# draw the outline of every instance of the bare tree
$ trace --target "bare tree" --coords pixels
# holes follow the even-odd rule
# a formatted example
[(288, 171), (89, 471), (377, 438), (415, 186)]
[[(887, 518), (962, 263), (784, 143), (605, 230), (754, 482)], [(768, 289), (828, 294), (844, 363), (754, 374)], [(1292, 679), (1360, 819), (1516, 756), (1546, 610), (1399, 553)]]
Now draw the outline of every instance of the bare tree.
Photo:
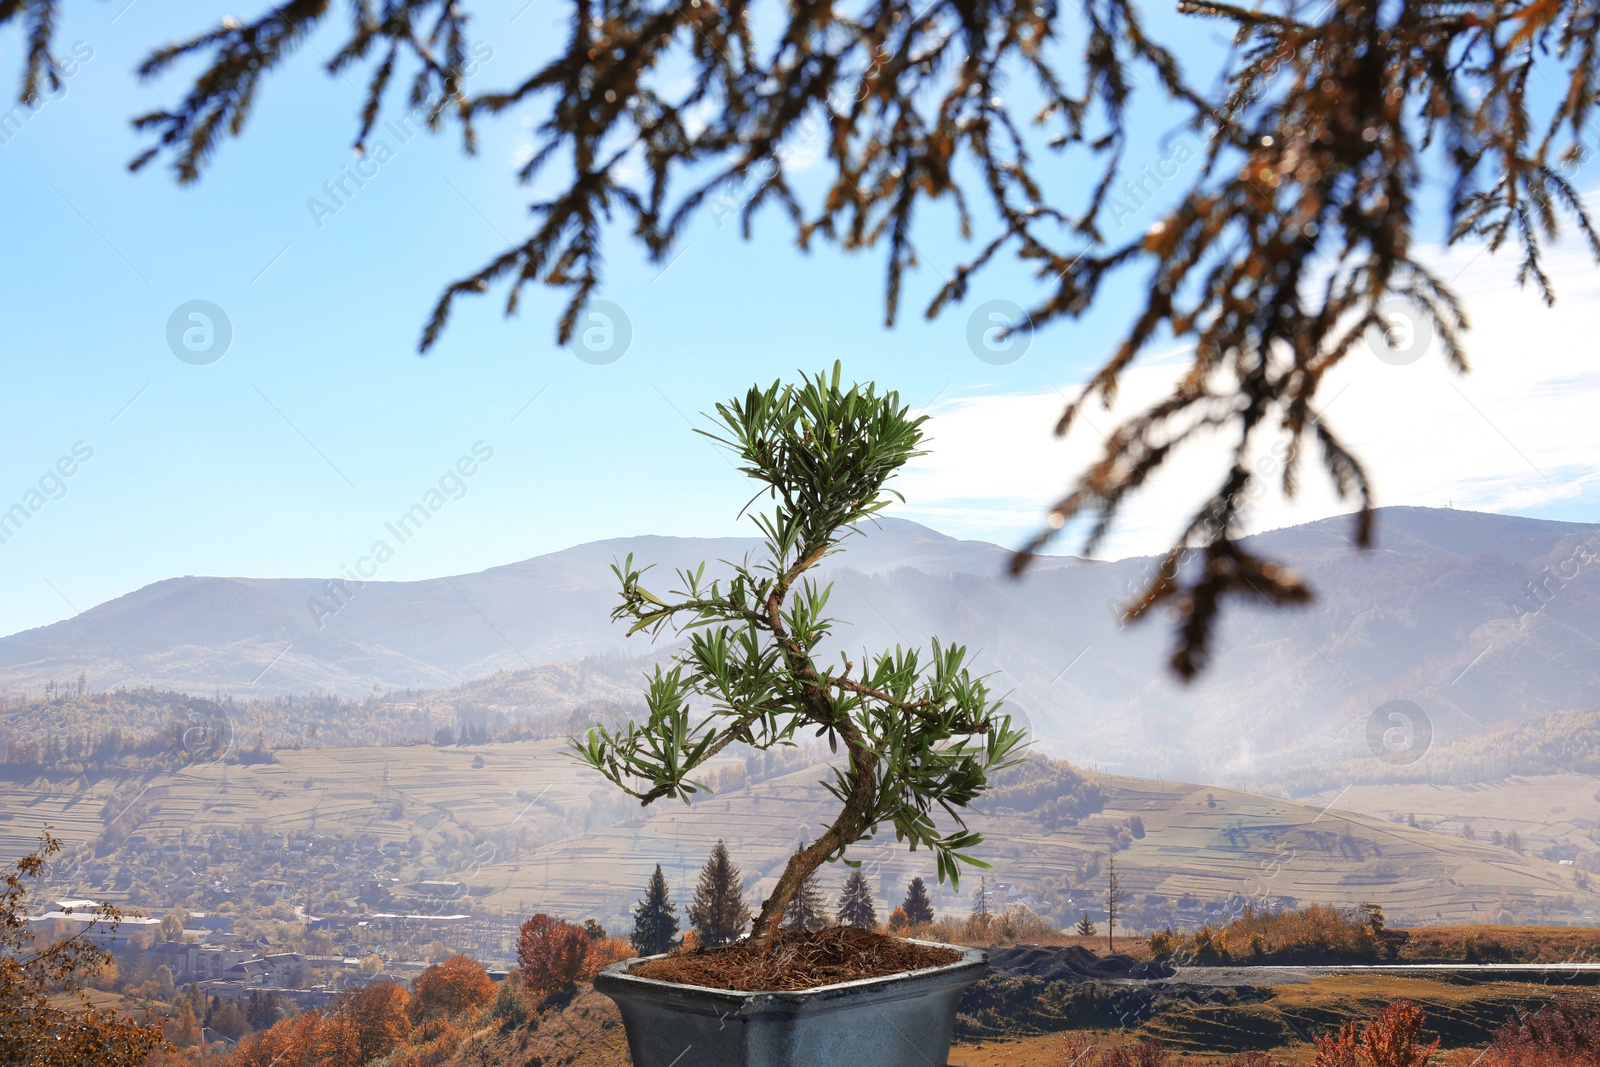
[(1108, 855), (1106, 908), (1107, 920), (1108, 952), (1114, 952), (1114, 931), (1118, 916), (1126, 899), (1126, 895), (1120, 884), (1120, 880), (1116, 870), (1114, 853)]

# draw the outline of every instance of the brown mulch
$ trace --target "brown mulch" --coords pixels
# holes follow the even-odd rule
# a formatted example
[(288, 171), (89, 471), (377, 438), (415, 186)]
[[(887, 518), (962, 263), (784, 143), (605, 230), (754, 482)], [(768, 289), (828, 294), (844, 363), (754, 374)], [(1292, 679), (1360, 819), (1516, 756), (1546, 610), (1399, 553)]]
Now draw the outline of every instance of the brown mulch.
[(769, 956), (763, 954), (759, 945), (749, 940), (715, 948), (698, 948), (641, 964), (629, 970), (631, 974), (663, 981), (739, 991), (798, 991), (836, 983), (886, 976), (900, 972), (953, 963), (961, 957), (959, 951), (917, 944), (893, 937), (846, 927), (836, 927), (813, 933), (779, 931)]

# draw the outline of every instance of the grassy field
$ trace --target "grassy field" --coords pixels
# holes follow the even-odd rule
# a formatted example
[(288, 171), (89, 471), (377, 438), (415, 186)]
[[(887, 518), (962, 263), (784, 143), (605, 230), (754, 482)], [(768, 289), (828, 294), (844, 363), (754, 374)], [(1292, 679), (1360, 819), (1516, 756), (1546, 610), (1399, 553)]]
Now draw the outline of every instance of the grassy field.
[(1600, 930), (1590, 927), (1561, 927), (1475, 925), (1444, 927), (1421, 927), (1408, 930), (1408, 939), (1400, 951), (1400, 960), (1467, 960), (1476, 955), (1478, 961), (1491, 963), (1506, 962), (1537, 963), (1600, 962)]

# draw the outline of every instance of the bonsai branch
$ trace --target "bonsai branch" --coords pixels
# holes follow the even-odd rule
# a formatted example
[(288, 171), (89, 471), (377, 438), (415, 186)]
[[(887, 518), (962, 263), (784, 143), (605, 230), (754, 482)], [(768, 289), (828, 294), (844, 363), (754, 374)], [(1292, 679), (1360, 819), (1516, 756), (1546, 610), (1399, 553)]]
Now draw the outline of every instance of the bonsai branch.
[[(845, 677), (829, 678), (828, 683), (836, 688), (871, 698), (898, 709), (921, 717), (931, 722), (938, 722), (938, 716), (928, 709), (942, 707), (942, 702), (929, 699), (910, 701), (903, 700), (883, 691)], [(959, 733), (973, 734), (991, 732), (992, 724), (988, 722), (972, 722), (968, 718), (951, 723), (951, 729)]]
[(840, 814), (818, 839), (792, 855), (771, 894), (765, 901), (752, 929), (751, 938), (760, 942), (764, 950), (770, 950), (785, 908), (803, 882), (828, 859), (860, 839), (866, 828), (865, 818), (877, 789), (877, 768), (878, 760), (855, 725), (846, 719), (838, 725), (846, 744), (854, 781)]

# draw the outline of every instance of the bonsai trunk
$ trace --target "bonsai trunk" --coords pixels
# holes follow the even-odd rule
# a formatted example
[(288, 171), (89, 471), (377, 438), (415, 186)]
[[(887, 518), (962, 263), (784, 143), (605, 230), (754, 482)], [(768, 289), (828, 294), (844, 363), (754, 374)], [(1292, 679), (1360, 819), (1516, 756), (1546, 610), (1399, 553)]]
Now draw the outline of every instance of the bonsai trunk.
[(855, 782), (842, 811), (829, 828), (807, 847), (797, 850), (789, 860), (772, 893), (764, 903), (752, 929), (751, 938), (760, 941), (765, 951), (770, 951), (785, 908), (802, 883), (831, 855), (861, 838), (865, 813), (869, 810), (876, 788), (876, 765), (879, 758), (864, 744), (864, 740), (854, 724), (843, 718), (837, 725), (846, 745)]

